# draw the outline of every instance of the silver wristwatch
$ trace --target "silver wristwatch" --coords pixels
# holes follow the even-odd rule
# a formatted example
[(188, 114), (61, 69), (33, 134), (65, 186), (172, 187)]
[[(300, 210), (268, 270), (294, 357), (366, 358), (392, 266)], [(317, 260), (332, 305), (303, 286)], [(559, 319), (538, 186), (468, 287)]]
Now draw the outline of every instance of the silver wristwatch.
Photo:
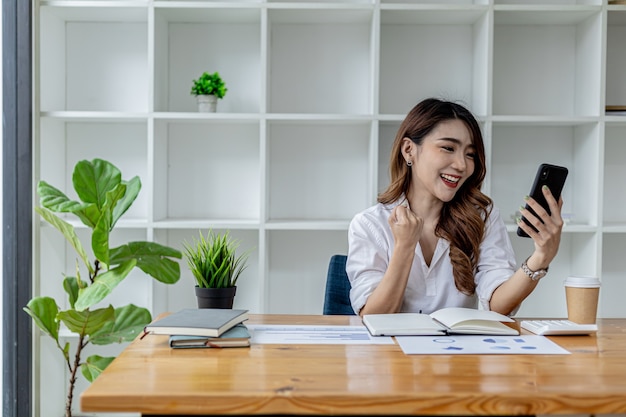
[(548, 271), (548, 266), (544, 269), (540, 269), (536, 271), (533, 271), (528, 267), (527, 262), (529, 258), (528, 258), (522, 263), (521, 268), (523, 271), (531, 280), (536, 281), (540, 280), (542, 278), (546, 275)]

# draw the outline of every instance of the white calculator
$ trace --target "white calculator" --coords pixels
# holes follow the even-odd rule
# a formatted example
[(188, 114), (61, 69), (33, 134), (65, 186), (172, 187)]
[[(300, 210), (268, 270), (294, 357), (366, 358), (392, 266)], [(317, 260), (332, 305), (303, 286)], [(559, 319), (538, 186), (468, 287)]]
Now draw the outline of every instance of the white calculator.
[(560, 319), (558, 320), (525, 320), (521, 321), (521, 328), (522, 328), (538, 335), (588, 335), (597, 332), (597, 324), (579, 324), (568, 320)]

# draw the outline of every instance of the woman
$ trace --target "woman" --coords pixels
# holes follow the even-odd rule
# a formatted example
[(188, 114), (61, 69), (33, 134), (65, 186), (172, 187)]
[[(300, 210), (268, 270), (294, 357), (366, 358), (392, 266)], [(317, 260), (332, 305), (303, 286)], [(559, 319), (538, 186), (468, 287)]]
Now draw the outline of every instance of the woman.
[(378, 198), (378, 204), (356, 215), (350, 224), (348, 257), (346, 269), (352, 286), (350, 296), (353, 309), (360, 315), (378, 313), (413, 312), (429, 313), (445, 307), (478, 307), (478, 301), (483, 308), (509, 315), (515, 312), (521, 303), (534, 289), (558, 251), (563, 223), (561, 216), (562, 198), (557, 202), (546, 187), (543, 192), (549, 204), (551, 215), (529, 196), (525, 200), (538, 216), (521, 207), (520, 214), (536, 227), (537, 233), (519, 217), (516, 222), (534, 240), (534, 250), (520, 268), (516, 268), (515, 257), (505, 225), (491, 199), (480, 191), (486, 172), (484, 143), (479, 126), (471, 112), (457, 103), (430, 98), (419, 103), (409, 112), (398, 131), (392, 149), (390, 163), (391, 184)]

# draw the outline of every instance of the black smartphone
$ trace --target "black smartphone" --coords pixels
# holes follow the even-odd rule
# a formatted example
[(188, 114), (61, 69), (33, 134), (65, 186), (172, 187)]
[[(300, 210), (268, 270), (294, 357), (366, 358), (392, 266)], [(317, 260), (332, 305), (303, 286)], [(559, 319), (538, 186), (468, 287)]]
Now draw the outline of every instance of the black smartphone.
[[(555, 198), (558, 202), (568, 174), (568, 169), (565, 167), (544, 163), (539, 166), (529, 195), (543, 207), (549, 214), (551, 213), (547, 202), (543, 194), (542, 188), (546, 184)], [(517, 230), (517, 235), (521, 237), (528, 237), (530, 236), (519, 227)], [(522, 218), (524, 222), (536, 231), (536, 228), (529, 223), (525, 218)], [(526, 208), (534, 214), (536, 213), (533, 211), (527, 203)]]

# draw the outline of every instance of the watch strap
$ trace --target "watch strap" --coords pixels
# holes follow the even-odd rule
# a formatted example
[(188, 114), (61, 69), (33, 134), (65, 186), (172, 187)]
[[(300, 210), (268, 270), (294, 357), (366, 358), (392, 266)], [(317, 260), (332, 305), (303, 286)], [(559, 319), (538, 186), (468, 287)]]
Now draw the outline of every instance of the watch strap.
[(549, 267), (544, 268), (546, 269), (541, 269), (534, 271), (529, 268), (527, 264), (527, 262), (530, 257), (529, 257), (522, 263), (521, 268), (526, 275), (533, 281), (537, 281), (546, 275), (548, 271)]

